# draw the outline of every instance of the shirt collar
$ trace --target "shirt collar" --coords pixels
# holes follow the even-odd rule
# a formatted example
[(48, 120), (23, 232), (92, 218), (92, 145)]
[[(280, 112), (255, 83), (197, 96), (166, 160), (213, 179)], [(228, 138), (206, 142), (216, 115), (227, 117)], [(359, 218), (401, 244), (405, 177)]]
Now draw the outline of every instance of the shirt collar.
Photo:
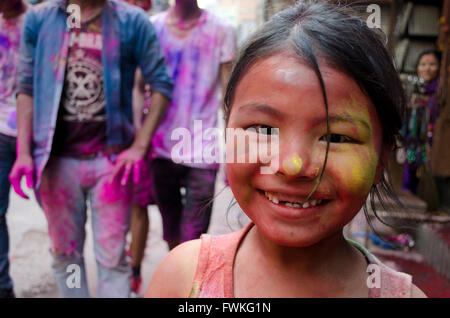
[[(67, 4), (67, 0), (56, 0), (58, 7), (65, 12), (66, 10)], [(106, 0), (106, 2), (108, 5), (110, 1), (108, 0)]]

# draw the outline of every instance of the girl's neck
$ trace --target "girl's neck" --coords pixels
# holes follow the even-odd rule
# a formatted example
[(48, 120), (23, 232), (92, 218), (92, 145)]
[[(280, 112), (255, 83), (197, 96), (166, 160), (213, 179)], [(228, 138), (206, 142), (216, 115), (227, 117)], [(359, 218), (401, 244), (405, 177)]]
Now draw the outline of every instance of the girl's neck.
[(278, 245), (264, 236), (257, 227), (253, 226), (246, 236), (237, 252), (234, 267), (234, 291), (236, 297), (281, 297), (369, 297), (369, 289), (367, 285), (367, 262), (363, 254), (349, 244), (343, 236), (342, 232), (333, 235), (313, 245), (306, 247), (286, 247)]
[(291, 247), (281, 246), (266, 238), (255, 226), (252, 232), (254, 241), (258, 250), (263, 251), (262, 256), (266, 261), (279, 268), (289, 271), (296, 272), (300, 275), (316, 274), (320, 275), (323, 274), (330, 275), (342, 273), (349, 261), (355, 260), (363, 258), (363, 255), (350, 245), (344, 237), (342, 232), (339, 232), (310, 246), (304, 247)]
[(13, 19), (19, 16), (26, 11), (26, 4), (22, 1), (18, 1), (17, 3), (9, 8), (6, 9), (3, 13), (3, 18), (6, 19)]
[(198, 18), (201, 14), (201, 10), (198, 6), (198, 4), (196, 0), (176, 0), (175, 4), (172, 8), (171, 13), (172, 17), (180, 21), (185, 21), (194, 20)]

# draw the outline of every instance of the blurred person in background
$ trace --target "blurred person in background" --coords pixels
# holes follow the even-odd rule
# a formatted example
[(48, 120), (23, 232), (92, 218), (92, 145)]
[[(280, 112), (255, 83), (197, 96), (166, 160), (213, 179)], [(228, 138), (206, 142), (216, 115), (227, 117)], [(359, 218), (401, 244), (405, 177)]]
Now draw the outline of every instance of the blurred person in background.
[(17, 120), (16, 95), (18, 91), (18, 83), (19, 51), (22, 29), (26, 12), (28, 8), (27, 4), (22, 0), (2, 0), (0, 3), (0, 298), (7, 298), (14, 297), (13, 287), (13, 283), (9, 274), (9, 238), (6, 220), (6, 214), (9, 202), (10, 183), (8, 177), (16, 157)]
[[(155, 204), (151, 171), (151, 162), (150, 153), (147, 153), (145, 157), (140, 181), (134, 185), (133, 193), (131, 221), (130, 225), (131, 237), (131, 241), (128, 253), (132, 270), (131, 289), (134, 294), (139, 294), (142, 282), (141, 271), (141, 264), (144, 257), (149, 228), (149, 219), (147, 207), (152, 204)], [(144, 85), (140, 68), (136, 73), (135, 86), (133, 90), (133, 109), (134, 125), (137, 131), (142, 127), (142, 123), (147, 113), (150, 102), (150, 89), (149, 85)], [(152, 0), (143, 0), (139, 1), (133, 0), (124, 0), (130, 4), (138, 6), (148, 13), (152, 6)], [(142, 84), (144, 87), (137, 87)], [(145, 94), (140, 94), (141, 90)]]
[[(196, 0), (176, 0), (174, 4), (167, 10), (151, 17), (163, 50), (174, 85), (173, 99), (152, 141), (152, 152), (155, 158), (152, 162), (153, 181), (156, 201), (163, 220), (163, 237), (171, 250), (180, 243), (197, 238), (208, 229), (212, 207), (209, 203), (213, 197), (218, 163), (205, 160), (201, 149), (209, 149), (213, 153), (218, 154), (218, 140), (203, 140), (203, 133), (218, 127), (218, 111), (222, 103), (222, 98), (237, 51), (236, 36), (235, 31), (231, 24), (208, 11), (200, 8)], [(173, 148), (180, 142), (171, 138), (175, 129), (183, 129), (191, 134), (190, 145), (201, 145), (200, 149), (195, 149), (186, 153), (173, 154)], [(201, 122), (201, 131), (193, 124)], [(184, 194), (180, 191), (185, 188)], [(145, 93), (141, 88), (141, 94)]]
[(402, 188), (411, 192), (417, 194), (420, 179), (418, 175), (419, 169), (426, 166), (429, 161), (431, 149), (433, 141), (434, 126), (436, 121), (439, 116), (439, 107), (437, 101), (437, 91), (439, 84), (439, 72), (441, 56), (440, 52), (433, 50), (426, 50), (419, 55), (416, 68), (417, 72), (418, 80), (414, 86), (411, 96), (406, 118), (401, 132), (405, 141), (406, 155), (406, 159), (404, 167)]
[[(28, 187), (33, 188), (47, 219), (53, 259), (52, 268), (62, 297), (89, 297), (83, 254), (88, 199), (91, 207), (94, 248), (98, 274), (97, 296), (102, 297), (130, 297), (131, 271), (125, 256), (126, 233), (129, 229), (131, 209), (132, 180), (138, 183), (141, 167), (150, 141), (171, 97), (173, 88), (154, 28), (143, 11), (118, 0), (56, 0), (45, 2), (30, 9), (25, 19), (20, 53), (19, 90), (17, 106), (18, 112), (18, 137), (17, 158), (10, 174), (11, 185), (20, 196), (28, 198), (21, 189), (20, 181), (25, 175)], [(144, 82), (152, 86), (152, 103), (144, 123), (138, 132), (133, 126), (132, 93), (135, 71), (138, 66), (142, 71)], [(78, 5), (79, 11), (74, 10), (68, 13), (69, 5)]]

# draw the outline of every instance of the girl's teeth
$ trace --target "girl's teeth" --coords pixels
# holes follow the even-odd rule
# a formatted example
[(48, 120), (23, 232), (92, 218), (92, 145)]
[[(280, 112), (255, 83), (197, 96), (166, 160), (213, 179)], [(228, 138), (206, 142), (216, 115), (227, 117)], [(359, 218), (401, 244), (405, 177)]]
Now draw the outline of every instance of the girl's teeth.
[(298, 208), (307, 208), (311, 206), (316, 206), (322, 203), (322, 200), (319, 200), (315, 199), (309, 202), (304, 203), (304, 204), (293, 202), (285, 202), (280, 203), (279, 199), (277, 198), (275, 194), (271, 193), (266, 191), (265, 194), (266, 197), (271, 201), (276, 204), (281, 204), (289, 207)]

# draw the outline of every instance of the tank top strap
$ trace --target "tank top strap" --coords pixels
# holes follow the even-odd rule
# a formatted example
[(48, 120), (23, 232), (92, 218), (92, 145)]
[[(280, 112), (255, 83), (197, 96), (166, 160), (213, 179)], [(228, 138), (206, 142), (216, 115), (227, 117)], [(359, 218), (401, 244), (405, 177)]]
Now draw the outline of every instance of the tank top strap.
[(200, 238), (201, 242), (200, 251), (199, 253), (197, 266), (191, 291), (189, 297), (191, 298), (195, 298), (199, 297), (200, 290), (206, 270), (208, 265), (211, 246), (212, 235), (207, 234), (202, 234)]
[(234, 298), (233, 275), (233, 267), (236, 253), (241, 241), (253, 225), (251, 223), (239, 231), (219, 236), (212, 236), (204, 233), (201, 237), (201, 244), (197, 267), (190, 295), (193, 298), (201, 297), (212, 298)]

